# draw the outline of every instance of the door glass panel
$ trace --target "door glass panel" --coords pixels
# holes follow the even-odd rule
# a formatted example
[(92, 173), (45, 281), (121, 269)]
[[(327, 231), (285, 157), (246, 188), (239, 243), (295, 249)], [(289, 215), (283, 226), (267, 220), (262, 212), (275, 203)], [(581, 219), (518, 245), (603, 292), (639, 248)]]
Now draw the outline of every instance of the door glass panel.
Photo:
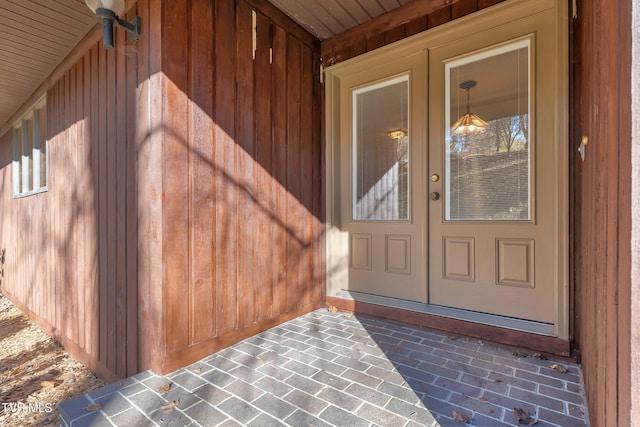
[(353, 94), (353, 162), (352, 166), (353, 200), (353, 208), (352, 215), (354, 220), (383, 220), (400, 221), (409, 219), (408, 180), (409, 163), (408, 104), (409, 76), (404, 76), (355, 90)]
[(531, 203), (530, 130), (530, 40), (526, 39), (445, 62), (445, 220), (501, 221), (530, 220)]

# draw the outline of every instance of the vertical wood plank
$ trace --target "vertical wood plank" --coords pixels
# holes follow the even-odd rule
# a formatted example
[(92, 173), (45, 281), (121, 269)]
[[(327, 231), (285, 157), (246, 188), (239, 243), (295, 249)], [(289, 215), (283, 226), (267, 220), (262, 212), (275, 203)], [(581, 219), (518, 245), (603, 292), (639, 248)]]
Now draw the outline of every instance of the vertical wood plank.
[(302, 45), (301, 89), (300, 148), (300, 183), (301, 187), (299, 200), (300, 204), (300, 234), (303, 249), (300, 255), (302, 305), (308, 305), (312, 303), (313, 289), (315, 285), (313, 278), (313, 254), (312, 247), (313, 233), (312, 228), (313, 206), (313, 193), (318, 190), (313, 187), (313, 159), (314, 137), (316, 122), (314, 122), (314, 89), (315, 85), (314, 78), (317, 72), (313, 69), (314, 63), (313, 52), (308, 46)]
[(238, 327), (243, 327), (255, 322), (256, 296), (254, 287), (261, 286), (255, 283), (260, 277), (255, 260), (255, 237), (259, 236), (255, 226), (256, 215), (259, 215), (259, 189), (254, 185), (260, 167), (254, 169), (255, 147), (256, 135), (254, 131), (255, 116), (254, 105), (257, 101), (254, 97), (254, 79), (258, 79), (258, 69), (254, 78), (254, 55), (258, 58), (259, 52), (254, 52), (253, 10), (244, 2), (239, 2), (236, 8), (236, 33), (237, 45), (235, 67), (237, 89), (236, 116), (236, 139), (237, 145), (236, 168), (237, 204), (236, 208), (237, 246), (237, 305)]
[(272, 185), (272, 196), (275, 207), (275, 216), (272, 227), (273, 262), (273, 311), (274, 315), (284, 314), (288, 310), (287, 296), (287, 266), (288, 244), (286, 219), (287, 211), (287, 101), (287, 75), (288, 71), (287, 56), (287, 33), (281, 26), (274, 26), (273, 43), (272, 85), (271, 105), (273, 119), (272, 142), (272, 150), (273, 154), (271, 174), (273, 178)]
[(189, 340), (189, 315), (188, 310), (190, 298), (188, 294), (189, 238), (188, 234), (189, 224), (189, 152), (192, 148), (188, 133), (189, 112), (189, 102), (186, 92), (188, 85), (187, 71), (189, 59), (185, 48), (188, 44), (189, 12), (187, 2), (183, 1), (164, 2), (164, 20), (162, 40), (163, 44), (163, 67), (166, 77), (164, 81), (163, 111), (164, 137), (164, 162), (163, 179), (164, 193), (172, 195), (163, 199), (163, 232), (170, 237), (163, 242), (165, 288), (167, 321), (166, 326), (167, 350), (173, 351), (187, 347)]
[(98, 282), (99, 290), (99, 308), (100, 362), (108, 366), (108, 304), (108, 292), (107, 273), (108, 269), (107, 246), (107, 237), (108, 233), (107, 222), (107, 117), (107, 94), (106, 90), (107, 66), (107, 57), (105, 49), (98, 49), (98, 56), (97, 73), (98, 78), (96, 98), (97, 106), (98, 132), (96, 144), (98, 152), (97, 160), (98, 164), (96, 179), (96, 186), (98, 193), (99, 230), (98, 237), (99, 263), (99, 278)]
[(76, 68), (72, 66), (67, 74), (66, 109), (66, 117), (65, 132), (67, 136), (64, 153), (65, 176), (69, 177), (71, 183), (66, 185), (63, 190), (65, 211), (63, 246), (65, 264), (63, 268), (64, 290), (65, 302), (67, 306), (65, 313), (66, 318), (64, 327), (69, 330), (68, 337), (74, 342), (78, 341), (78, 298), (77, 285), (78, 281), (77, 234), (75, 207), (75, 200), (77, 177), (75, 167), (75, 156), (77, 141), (77, 128), (75, 123), (76, 79)]
[[(138, 343), (139, 369), (150, 369), (155, 362), (154, 353), (160, 351), (158, 341), (162, 342), (154, 327), (161, 328), (162, 324), (154, 315), (153, 307), (152, 283), (161, 288), (162, 282), (153, 282), (158, 269), (153, 269), (151, 261), (152, 253), (159, 245), (159, 235), (152, 227), (155, 211), (151, 195), (150, 169), (152, 150), (151, 122), (157, 119), (151, 104), (150, 92), (152, 87), (161, 92), (161, 87), (152, 86), (150, 63), (151, 59), (160, 60), (160, 55), (151, 57), (151, 41), (157, 38), (161, 19), (153, 21), (149, 12), (152, 2), (138, 2), (138, 12), (142, 22), (146, 22), (147, 31), (142, 31), (137, 46), (138, 51), (137, 60), (136, 91), (135, 104), (137, 112), (135, 119), (136, 125), (135, 150), (137, 154), (136, 187), (138, 234), (136, 238), (138, 287), (137, 291), (139, 335)], [(159, 137), (152, 142), (162, 142)]]
[[(126, 147), (125, 151), (126, 163), (125, 201), (126, 207), (126, 278), (126, 376), (130, 376), (138, 372), (138, 302), (137, 295), (138, 289), (137, 262), (138, 258), (137, 243), (138, 230), (137, 225), (137, 172), (136, 127), (138, 110), (137, 109), (136, 98), (137, 55), (129, 54), (125, 53), (126, 107)], [(137, 3), (127, 15), (130, 21), (137, 13)]]
[(208, 33), (200, 30), (213, 26), (213, 4), (205, 0), (193, 0), (191, 12), (191, 57), (196, 59), (198, 65), (191, 67), (190, 87), (191, 101), (190, 105), (192, 118), (190, 131), (193, 136), (191, 187), (192, 209), (191, 251), (192, 255), (191, 280), (191, 343), (198, 343), (216, 336), (216, 301), (214, 275), (214, 253), (215, 231), (213, 204), (213, 178), (214, 174), (213, 155), (213, 121), (211, 117), (213, 110), (213, 40)]
[(314, 72), (313, 83), (313, 120), (312, 131), (313, 155), (312, 159), (313, 175), (313, 205), (311, 209), (312, 221), (312, 234), (313, 268), (312, 281), (313, 285), (312, 294), (313, 303), (319, 305), (324, 303), (326, 291), (325, 235), (324, 231), (325, 213), (324, 197), (326, 193), (324, 176), (325, 166), (322, 124), (324, 123), (322, 106), (323, 94), (323, 87), (320, 83), (320, 68), (321, 60), (319, 52), (315, 51), (313, 55), (313, 63), (312, 68)]
[(273, 309), (273, 286), (271, 270), (271, 257), (265, 255), (270, 253), (272, 237), (271, 216), (275, 208), (271, 195), (271, 178), (270, 174), (272, 161), (271, 140), (272, 119), (271, 106), (271, 64), (272, 60), (271, 35), (271, 24), (269, 18), (261, 14), (257, 14), (257, 48), (255, 62), (256, 93), (255, 98), (255, 123), (256, 143), (255, 156), (256, 168), (255, 181), (257, 205), (255, 216), (254, 234), (252, 243), (255, 248), (254, 258), (255, 278), (250, 289), (255, 295), (255, 316), (254, 321), (263, 321), (272, 317)]
[(145, 360), (145, 366), (150, 366), (157, 370), (161, 368), (167, 353), (166, 325), (168, 317), (165, 306), (166, 296), (166, 280), (163, 269), (155, 268), (155, 261), (165, 259), (164, 248), (163, 209), (163, 167), (157, 167), (164, 164), (165, 154), (163, 146), (166, 126), (163, 120), (163, 100), (168, 95), (164, 86), (165, 77), (162, 73), (163, 59), (157, 52), (162, 52), (163, 0), (148, 0), (145, 14), (149, 23), (149, 32), (147, 54), (148, 67), (144, 70), (143, 75), (149, 85), (146, 100), (148, 104), (148, 114), (140, 116), (148, 119), (148, 139), (144, 141), (149, 148), (149, 160), (146, 166), (148, 201), (149, 234), (153, 238), (148, 242), (149, 256), (147, 268), (149, 277), (148, 295), (150, 318), (150, 323), (145, 325), (150, 338), (146, 343), (149, 347), (149, 360)]
[(286, 223), (288, 228), (287, 281), (287, 292), (288, 312), (302, 306), (303, 278), (301, 270), (301, 257), (304, 249), (300, 233), (303, 214), (300, 207), (301, 187), (300, 177), (301, 173), (300, 167), (301, 121), (301, 93), (302, 43), (288, 34), (287, 39), (287, 60), (288, 64), (287, 87), (287, 184), (288, 195)]
[(235, 64), (235, 20), (233, 3), (229, 0), (215, 1), (215, 102), (214, 106), (215, 136), (215, 163), (216, 167), (215, 210), (217, 231), (216, 236), (216, 274), (218, 310), (216, 314), (219, 336), (237, 328), (237, 274), (234, 267), (237, 262), (237, 229), (235, 208), (237, 204), (237, 186), (232, 179), (235, 175), (235, 163), (236, 150), (234, 138), (236, 101), (234, 84), (234, 69), (227, 64)]
[(96, 52), (94, 47), (84, 56), (83, 95), (83, 117), (82, 162), (82, 183), (84, 236), (84, 248), (82, 252), (84, 258), (85, 272), (83, 286), (85, 290), (85, 295), (83, 303), (85, 308), (84, 329), (86, 351), (91, 355), (96, 355), (97, 349), (95, 342), (96, 334), (94, 328), (96, 321), (97, 314), (93, 303), (97, 290), (95, 286), (97, 274), (97, 253), (96, 242), (97, 228), (95, 204), (95, 188), (93, 178), (93, 138), (95, 134), (93, 123), (94, 119), (92, 112), (92, 83), (95, 70), (94, 56)]
[(76, 179), (74, 201), (74, 213), (75, 219), (77, 260), (78, 266), (76, 280), (74, 285), (78, 291), (76, 303), (78, 310), (77, 317), (78, 327), (78, 334), (77, 343), (82, 348), (86, 348), (85, 339), (85, 317), (85, 299), (87, 282), (86, 278), (85, 255), (85, 244), (87, 236), (85, 228), (85, 218), (84, 195), (86, 190), (84, 179), (85, 174), (84, 149), (84, 60), (80, 60), (77, 64), (76, 69), (76, 97), (73, 101), (76, 107), (74, 122), (76, 127), (76, 142), (74, 148)]
[(100, 237), (101, 233), (100, 196), (100, 149), (99, 88), (99, 49), (95, 45), (91, 50), (90, 113), (89, 117), (90, 133), (90, 147), (91, 195), (90, 200), (92, 213), (91, 218), (91, 237), (89, 241), (90, 249), (90, 263), (92, 267), (91, 295), (90, 310), (91, 315), (90, 330), (91, 340), (90, 347), (97, 360), (101, 361), (101, 351), (103, 344), (100, 326), (103, 320), (103, 313), (99, 305), (102, 289), (101, 284), (101, 262)]
[(124, 48), (125, 44), (125, 31), (116, 32), (115, 69), (116, 83), (115, 98), (116, 102), (115, 135), (113, 143), (115, 147), (115, 180), (114, 184), (115, 190), (115, 234), (115, 251), (115, 298), (116, 304), (115, 308), (116, 322), (115, 326), (116, 356), (115, 373), (120, 378), (126, 377), (127, 373), (127, 315), (127, 258), (132, 255), (127, 252), (127, 211), (126, 207), (127, 193), (127, 119), (126, 60)]

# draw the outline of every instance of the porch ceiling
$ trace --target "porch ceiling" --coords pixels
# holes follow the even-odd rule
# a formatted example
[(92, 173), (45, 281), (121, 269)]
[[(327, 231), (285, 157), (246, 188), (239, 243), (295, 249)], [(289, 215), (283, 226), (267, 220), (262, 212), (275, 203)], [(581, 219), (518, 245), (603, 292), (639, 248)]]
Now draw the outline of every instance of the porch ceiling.
[[(4, 128), (16, 113), (36, 90), (97, 22), (95, 16), (86, 6), (84, 0), (0, 0), (0, 128)], [(268, 0), (318, 38), (324, 40), (408, 3), (413, 0)]]
[(39, 86), (97, 22), (94, 14), (88, 9), (83, 0), (0, 0), (0, 129), (5, 124)]

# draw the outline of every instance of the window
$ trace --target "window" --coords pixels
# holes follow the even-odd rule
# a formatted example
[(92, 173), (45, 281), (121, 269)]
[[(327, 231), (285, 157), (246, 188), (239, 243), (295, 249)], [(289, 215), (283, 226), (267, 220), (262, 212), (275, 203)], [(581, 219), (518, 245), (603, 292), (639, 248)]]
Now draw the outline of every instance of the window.
[(21, 197), (45, 191), (47, 190), (47, 160), (46, 117), (46, 99), (37, 102), (14, 126), (13, 131), (13, 197)]
[[(446, 194), (446, 220), (503, 221), (530, 220), (532, 171), (531, 167), (530, 114), (531, 94), (530, 61), (531, 38), (527, 37), (494, 48), (458, 58), (445, 64), (446, 93), (445, 100), (446, 118), (445, 129), (447, 142), (445, 146)], [(462, 116), (467, 116), (474, 112), (484, 122), (481, 128), (458, 126)]]
[(354, 133), (353, 162), (353, 220), (381, 220), (404, 221), (408, 220), (408, 174), (409, 166), (408, 103), (409, 79), (407, 75), (355, 90), (353, 94), (353, 129)]

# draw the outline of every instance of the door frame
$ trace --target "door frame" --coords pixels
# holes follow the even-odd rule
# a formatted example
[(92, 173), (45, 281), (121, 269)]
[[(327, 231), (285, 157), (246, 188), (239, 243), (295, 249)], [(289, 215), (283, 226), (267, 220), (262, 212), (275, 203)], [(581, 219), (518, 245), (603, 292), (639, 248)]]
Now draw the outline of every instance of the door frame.
[[(568, 107), (569, 103), (568, 40), (568, 10), (566, 3), (553, 0), (511, 0), (478, 12), (343, 62), (325, 69), (325, 78), (326, 180), (326, 224), (327, 296), (347, 299), (359, 297), (345, 293), (345, 285), (348, 281), (349, 257), (349, 234), (340, 228), (340, 206), (334, 198), (341, 180), (339, 168), (340, 114), (338, 103), (344, 78), (383, 63), (397, 60), (497, 26), (552, 9), (556, 10), (556, 31), (557, 35), (556, 60), (557, 77), (555, 88), (555, 117), (559, 117), (556, 129), (556, 140), (560, 142), (557, 149), (555, 170), (560, 170), (553, 179), (559, 189), (556, 202), (558, 207), (556, 246), (558, 250), (558, 263), (555, 288), (555, 321), (551, 330), (538, 331), (534, 328), (526, 331), (549, 335), (565, 340), (569, 338), (569, 217)], [(431, 314), (473, 321), (486, 324), (493, 324), (485, 315), (478, 319), (466, 318), (464, 313), (435, 311)], [(394, 302), (389, 299), (363, 298), (378, 305), (394, 306)], [(420, 307), (399, 303), (397, 307), (415, 311)], [(514, 329), (529, 329), (525, 327), (497, 324), (501, 326)], [(426, 163), (421, 175), (426, 183), (427, 169)], [(424, 263), (428, 262), (426, 249)], [(430, 311), (427, 303), (424, 312)]]

